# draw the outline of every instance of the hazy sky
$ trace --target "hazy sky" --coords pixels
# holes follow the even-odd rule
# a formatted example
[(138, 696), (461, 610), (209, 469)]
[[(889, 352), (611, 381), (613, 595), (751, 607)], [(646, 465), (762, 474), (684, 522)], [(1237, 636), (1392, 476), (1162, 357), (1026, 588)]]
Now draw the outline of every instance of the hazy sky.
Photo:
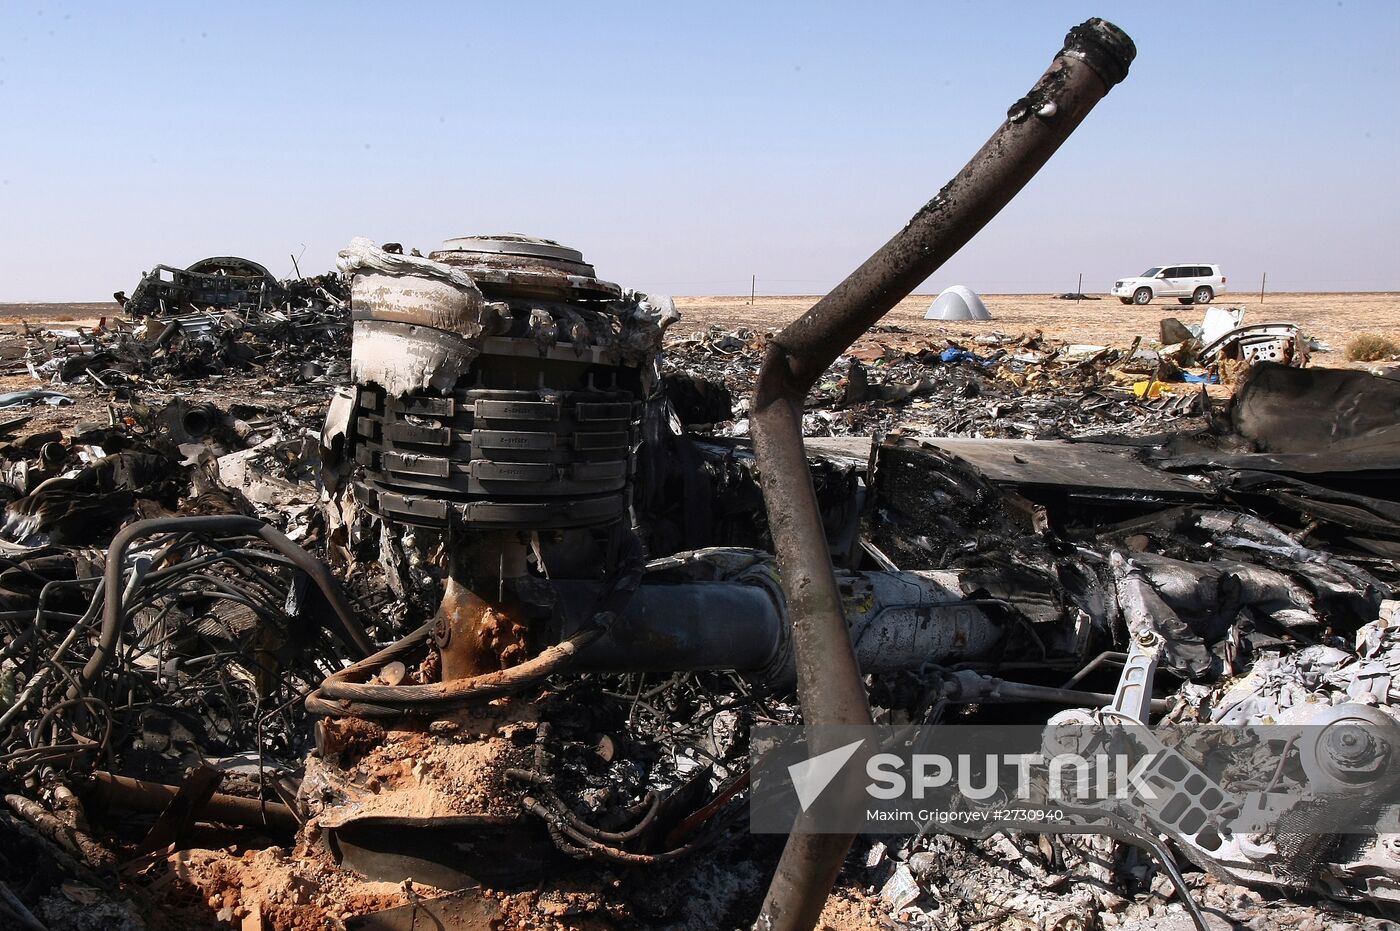
[(357, 234), (429, 249), (451, 235), (521, 231), (578, 246), (603, 277), (645, 290), (690, 294), (746, 293), (754, 273), (761, 293), (822, 293), (883, 242), (974, 153), (1050, 61), (1068, 27), (1097, 14), (1126, 29), (1140, 50), (1129, 78), (1106, 98), (1021, 195), (922, 290), (962, 283), (986, 292), (1072, 290), (1081, 271), (1088, 291), (1159, 262), (1221, 262), (1233, 287), (1256, 289), (1265, 270), (1272, 290), (1400, 290), (1400, 2), (1235, 3), (1121, 2), (747, 4), (603, 3), (95, 3), (0, 0), (0, 301), (106, 299), (156, 263), (184, 265), (208, 255), (244, 254), (287, 276), (295, 252), (304, 272), (329, 269), (336, 251)]

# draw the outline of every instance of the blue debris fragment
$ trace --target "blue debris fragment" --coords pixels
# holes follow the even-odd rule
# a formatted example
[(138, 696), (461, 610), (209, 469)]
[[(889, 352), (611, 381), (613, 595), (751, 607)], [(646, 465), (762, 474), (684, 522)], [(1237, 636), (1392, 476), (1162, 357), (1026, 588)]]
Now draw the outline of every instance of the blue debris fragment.
[(0, 409), (6, 409), (43, 403), (55, 406), (71, 405), (75, 402), (71, 397), (60, 392), (43, 389), (25, 389), (2, 394), (0, 394)]
[(984, 368), (991, 368), (997, 364), (997, 359), (990, 357), (980, 356), (970, 351), (957, 346), (949, 346), (940, 353), (940, 361), (946, 364), (960, 364), (965, 363), (974, 364)]

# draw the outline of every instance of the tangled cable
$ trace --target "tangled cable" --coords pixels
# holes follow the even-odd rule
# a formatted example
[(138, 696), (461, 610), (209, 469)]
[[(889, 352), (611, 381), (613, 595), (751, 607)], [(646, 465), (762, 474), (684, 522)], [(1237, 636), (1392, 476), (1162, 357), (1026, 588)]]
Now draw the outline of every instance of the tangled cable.
[(681, 859), (712, 843), (723, 831), (723, 824), (714, 825), (687, 843), (656, 853), (626, 850), (620, 845), (644, 840), (648, 830), (656, 825), (661, 809), (661, 795), (650, 788), (637, 804), (622, 812), (622, 821), (631, 825), (621, 830), (604, 830), (584, 820), (558, 794), (551, 756), (545, 748), (553, 732), (548, 722), (542, 722), (537, 730), (534, 769), (509, 768), (503, 772), (508, 779), (529, 785), (532, 791), (521, 799), (521, 808), (541, 819), (551, 840), (560, 851), (575, 859), (596, 859), (625, 865), (654, 865)]
[[(32, 610), (0, 611), (0, 627), (7, 633), (0, 658), (0, 767), (21, 778), (31, 778), (41, 767), (88, 767), (146, 748), (148, 727), (169, 732), (175, 724), (197, 736), (204, 752), (236, 752), (252, 746), (290, 764), (300, 754), (307, 730), (300, 701), (318, 678), (361, 652), (371, 643), (326, 567), (276, 530), (254, 518), (219, 516), (159, 519), (131, 524), (112, 540), (102, 576), (45, 582)], [(328, 629), (313, 620), (315, 607), (303, 582), (310, 577), (339, 622)], [(56, 600), (86, 598), (88, 608), (80, 615), (53, 609)]]

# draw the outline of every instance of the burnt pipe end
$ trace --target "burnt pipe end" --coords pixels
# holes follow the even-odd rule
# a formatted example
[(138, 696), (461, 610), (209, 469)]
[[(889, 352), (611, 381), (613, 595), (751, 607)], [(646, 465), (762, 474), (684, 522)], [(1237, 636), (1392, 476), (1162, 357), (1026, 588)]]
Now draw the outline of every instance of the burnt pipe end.
[(1117, 26), (1096, 16), (1071, 29), (1066, 36), (1061, 55), (1082, 60), (1094, 70), (1110, 89), (1127, 77), (1130, 66), (1136, 55), (1136, 47), (1131, 38)]
[(221, 419), (220, 412), (211, 404), (201, 404), (190, 407), (185, 411), (181, 420), (181, 425), (188, 435), (194, 438), (200, 438), (211, 432)]

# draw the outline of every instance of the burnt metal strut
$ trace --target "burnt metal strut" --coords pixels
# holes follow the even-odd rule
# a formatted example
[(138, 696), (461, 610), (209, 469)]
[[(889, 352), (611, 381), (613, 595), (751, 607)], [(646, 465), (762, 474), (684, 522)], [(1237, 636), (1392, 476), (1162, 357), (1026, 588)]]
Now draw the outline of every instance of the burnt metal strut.
[[(1039, 170), (1103, 96), (1125, 77), (1137, 50), (1129, 37), (1114, 25), (1095, 17), (1072, 29), (1051, 65), (1026, 95), (1011, 106), (1007, 118), (969, 163), (894, 236), (833, 290), (771, 341), (757, 381), (751, 422), (762, 487), (793, 626), (800, 703), (807, 726), (871, 724), (868, 701), (852, 646), (803, 444), (802, 412), (805, 396), (824, 370), (850, 345), (983, 228)], [(755, 926), (763, 931), (805, 931), (814, 925), (853, 836), (796, 831), (789, 837)]]

